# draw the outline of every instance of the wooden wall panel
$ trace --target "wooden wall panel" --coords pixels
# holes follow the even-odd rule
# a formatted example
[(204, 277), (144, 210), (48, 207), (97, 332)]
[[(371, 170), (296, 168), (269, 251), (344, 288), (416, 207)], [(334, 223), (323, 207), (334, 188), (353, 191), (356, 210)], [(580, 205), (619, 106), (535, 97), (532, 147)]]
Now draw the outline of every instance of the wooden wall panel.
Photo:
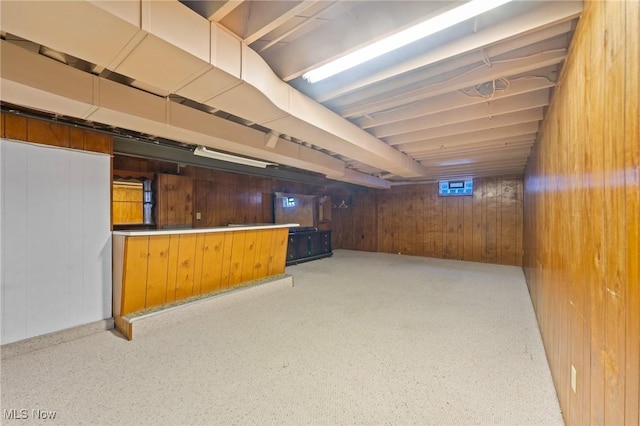
[(180, 236), (178, 244), (178, 252), (177, 273), (175, 291), (176, 300), (180, 300), (194, 295), (194, 284), (196, 249), (197, 236), (193, 234), (184, 234)]
[(627, 338), (625, 349), (626, 353), (624, 374), (626, 378), (625, 401), (625, 423), (630, 424), (640, 424), (640, 356), (640, 338), (632, 338), (640, 335), (640, 236), (640, 190), (638, 186), (640, 179), (640, 142), (638, 138), (640, 131), (639, 119), (640, 115), (640, 104), (632, 95), (640, 93), (640, 50), (637, 43), (640, 38), (640, 2), (626, 2), (626, 18), (625, 71), (626, 93), (624, 110), (625, 124), (625, 157), (624, 162), (625, 182), (626, 220), (627, 239), (626, 288), (627, 295), (626, 318)]
[(2, 113), (5, 118), (5, 138), (10, 139), (24, 141), (28, 141), (27, 132), (27, 118), (23, 116), (18, 116), (18, 115)]
[(69, 126), (63, 126), (50, 122), (29, 118), (27, 121), (27, 133), (29, 141), (36, 143), (68, 148), (69, 146), (70, 135)]
[(223, 234), (213, 233), (215, 234), (206, 234), (205, 242), (203, 248), (203, 264), (201, 289), (202, 293), (206, 293), (220, 289), (221, 267), (225, 235)]
[(167, 235), (161, 235), (155, 239), (154, 244), (150, 244), (148, 248), (148, 263), (146, 283), (146, 301), (145, 306), (155, 306), (166, 303), (167, 285), (167, 281), (169, 266), (169, 257), (171, 236)]
[(253, 275), (255, 264), (256, 251), (256, 247), (258, 236), (258, 232), (251, 232), (247, 233), (244, 244), (243, 255), (240, 278), (240, 282), (245, 282), (251, 280)]
[(108, 134), (88, 129), (84, 129), (69, 125), (11, 113), (0, 112), (0, 119), (2, 123), (2, 136), (11, 139), (41, 144), (109, 154), (113, 154), (113, 146), (112, 137)]
[(145, 308), (146, 304), (147, 263), (148, 257), (149, 241), (148, 237), (141, 236), (128, 238), (125, 243), (124, 253), (125, 263), (123, 274), (123, 287), (126, 291), (126, 298), (125, 291), (122, 292), (122, 301), (121, 305), (123, 313), (134, 312)]
[(286, 252), (288, 241), (288, 229), (275, 229), (273, 232), (272, 247), (271, 251), (272, 261), (269, 271), (269, 275), (281, 274), (285, 272)]
[[(333, 248), (395, 253), (517, 265), (521, 265), (522, 217), (522, 180), (516, 177), (477, 179), (474, 197), (444, 198), (438, 196), (436, 184), (396, 186), (389, 190), (375, 190), (364, 188), (329, 188), (187, 166), (181, 170), (179, 178), (193, 181), (193, 227), (224, 226), (231, 223), (271, 223), (273, 219), (272, 197), (274, 192), (302, 193), (311, 195), (328, 194), (333, 206), (330, 210)], [(115, 155), (114, 169), (148, 173), (175, 170), (174, 164)], [(228, 285), (230, 275), (221, 275), (221, 285)], [(161, 202), (156, 208), (161, 212), (166, 208)], [(200, 212), (200, 220), (194, 216)]]
[(271, 239), (267, 237), (272, 233), (268, 231), (260, 231), (256, 233), (255, 240), (255, 253), (251, 267), (251, 275), (248, 279), (257, 279), (266, 269), (268, 262), (269, 249), (266, 248), (271, 246)]
[[(388, 190), (376, 190), (337, 194), (332, 194), (332, 200), (352, 199), (352, 204), (346, 209), (334, 208), (332, 212), (333, 218), (334, 248), (375, 251), (432, 257), (515, 265), (522, 265), (521, 245), (522, 237), (522, 179), (517, 177), (474, 179), (475, 195), (468, 197), (438, 197), (438, 184), (423, 184), (396, 186)], [(370, 244), (369, 234), (377, 238), (377, 244)]]
[(193, 226), (193, 181), (190, 177), (177, 175), (163, 174), (156, 175), (156, 226), (159, 228), (166, 228), (184, 226), (189, 227)]
[[(639, 217), (638, 201), (640, 197), (639, 159), (640, 137), (638, 129), (640, 9), (637, 1), (587, 1), (551, 104), (526, 168), (524, 184), (524, 269), (566, 424), (596, 424), (639, 425), (640, 326)], [(576, 389), (571, 388), (572, 366), (576, 372)]]
[(246, 231), (240, 231), (233, 234), (233, 241), (231, 249), (231, 260), (229, 276), (229, 286), (234, 286), (242, 281), (243, 255), (245, 249)]
[(232, 257), (233, 251), (234, 235), (225, 235), (224, 243), (222, 249), (222, 261), (221, 263), (222, 267), (220, 283), (220, 289), (228, 288), (230, 285), (232, 265)]
[(176, 287), (178, 276), (178, 257), (179, 251), (180, 235), (171, 235), (169, 245), (167, 279), (166, 302), (168, 303), (176, 300)]

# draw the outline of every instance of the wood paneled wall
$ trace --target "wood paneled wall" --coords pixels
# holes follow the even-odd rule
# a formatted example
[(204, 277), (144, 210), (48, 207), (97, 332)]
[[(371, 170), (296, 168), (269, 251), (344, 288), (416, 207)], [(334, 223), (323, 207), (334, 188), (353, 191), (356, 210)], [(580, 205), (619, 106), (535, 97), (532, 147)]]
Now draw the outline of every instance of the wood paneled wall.
[(334, 246), (338, 248), (394, 253), (441, 258), (513, 265), (522, 265), (522, 179), (515, 177), (474, 179), (474, 196), (458, 197), (438, 197), (438, 184), (419, 184), (393, 187), (389, 190), (365, 191), (332, 195), (335, 204), (339, 204), (345, 198), (350, 204), (348, 208), (335, 208), (333, 212)]
[(111, 154), (113, 153), (113, 144), (111, 135), (103, 133), (59, 123), (52, 122), (10, 113), (0, 112), (0, 137), (4, 138), (67, 148)]
[[(640, 197), (639, 75), (640, 71), (640, 2), (632, 1), (587, 1), (552, 102), (526, 169), (525, 180), (524, 245), (525, 249), (524, 268), (559, 399), (567, 424), (639, 425), (640, 333), (639, 211)], [(572, 386), (572, 365), (575, 369), (575, 391)]]
[[(114, 169), (126, 171), (177, 175), (175, 180), (179, 180), (182, 187), (188, 186), (187, 181), (192, 183), (193, 196), (179, 200), (176, 195), (170, 205), (181, 206), (185, 223), (196, 228), (223, 226), (230, 224), (273, 223), (273, 192), (282, 192), (313, 195), (325, 194), (327, 190), (324, 186), (285, 181), (277, 179), (261, 177), (190, 166), (178, 168), (177, 164), (167, 162), (114, 155)], [(157, 189), (165, 192), (165, 185), (160, 184)], [(165, 210), (171, 207), (162, 205), (161, 209)], [(196, 217), (200, 212), (200, 220)], [(168, 194), (163, 194), (166, 200)]]
[(156, 223), (159, 228), (182, 226), (192, 227), (194, 218), (193, 215), (193, 207), (194, 201), (193, 197), (194, 191), (193, 178), (186, 176), (163, 174), (158, 174), (156, 178)]
[(377, 201), (379, 193), (375, 190), (363, 189), (353, 192), (335, 191), (331, 194), (332, 212), (331, 210), (332, 243), (334, 249), (346, 249), (376, 252), (378, 247)]

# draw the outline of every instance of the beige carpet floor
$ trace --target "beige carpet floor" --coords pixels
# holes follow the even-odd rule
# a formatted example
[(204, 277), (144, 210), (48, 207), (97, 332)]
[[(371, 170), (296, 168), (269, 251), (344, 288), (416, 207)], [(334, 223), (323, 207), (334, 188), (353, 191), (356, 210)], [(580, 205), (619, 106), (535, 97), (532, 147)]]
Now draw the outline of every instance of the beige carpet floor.
[[(251, 288), (223, 296), (208, 313), (176, 322), (169, 321), (164, 328), (129, 342), (111, 330), (3, 360), (0, 368), (2, 424), (258, 424), (291, 425), (320, 424), (462, 425), (479, 424), (532, 425), (562, 424), (562, 418), (521, 268), (385, 254), (337, 250), (333, 257), (286, 268), (294, 278), (295, 287), (275, 287), (267, 291)], [(36, 420), (32, 410), (56, 411), (54, 420)], [(13, 408), (15, 414), (27, 413), (28, 420), (6, 419)]]

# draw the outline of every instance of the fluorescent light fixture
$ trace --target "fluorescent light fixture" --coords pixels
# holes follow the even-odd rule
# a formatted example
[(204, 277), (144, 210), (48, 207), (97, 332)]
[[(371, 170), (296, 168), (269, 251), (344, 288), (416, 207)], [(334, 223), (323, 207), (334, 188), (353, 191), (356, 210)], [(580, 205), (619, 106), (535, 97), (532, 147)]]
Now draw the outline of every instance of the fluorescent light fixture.
[(311, 84), (327, 78), (406, 45), (486, 12), (507, 3), (512, 0), (472, 0), (411, 27), (380, 40), (303, 74), (303, 78)]
[(199, 146), (193, 151), (194, 155), (211, 158), (222, 161), (229, 162), (251, 166), (261, 168), (265, 168), (270, 165), (275, 165), (275, 164), (252, 159), (241, 157), (236, 156), (211, 150), (203, 146)]

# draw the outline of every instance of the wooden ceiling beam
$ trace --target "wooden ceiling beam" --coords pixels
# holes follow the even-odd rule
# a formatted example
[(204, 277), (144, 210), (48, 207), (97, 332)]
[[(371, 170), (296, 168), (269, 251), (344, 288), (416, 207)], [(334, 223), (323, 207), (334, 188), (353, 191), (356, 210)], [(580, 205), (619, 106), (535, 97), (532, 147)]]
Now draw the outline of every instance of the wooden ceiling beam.
[(548, 105), (549, 101), (549, 90), (543, 90), (534, 93), (513, 97), (495, 100), (488, 100), (487, 102), (440, 113), (436, 114), (421, 116), (404, 121), (394, 123), (373, 128), (369, 131), (377, 137), (382, 138), (446, 126), (456, 124), (460, 124), (467, 121), (500, 116), (506, 114), (538, 108)]
[(575, 1), (565, 1), (561, 2), (541, 2), (539, 7), (534, 10), (508, 20), (501, 25), (489, 27), (445, 45), (404, 61), (392, 67), (369, 75), (365, 78), (351, 84), (327, 91), (318, 99), (321, 103), (337, 97), (389, 79), (395, 78), (414, 70), (428, 66), (447, 59), (486, 47), (490, 56), (498, 55), (525, 45), (539, 42), (571, 31), (571, 20), (579, 16), (582, 11), (582, 3)]
[(471, 175), (483, 172), (496, 171), (502, 171), (506, 174), (506, 170), (512, 171), (515, 170), (519, 170), (523, 171), (526, 164), (527, 159), (526, 158), (515, 160), (506, 164), (504, 162), (492, 164), (490, 163), (479, 163), (460, 166), (449, 166), (429, 167), (429, 171), (428, 174), (433, 175), (441, 175), (445, 173), (450, 175), (455, 174), (459, 175), (464, 174), (469, 174)]
[(336, 6), (340, 5), (342, 0), (336, 0), (327, 4), (322, 8), (314, 12), (309, 16), (305, 16), (301, 21), (292, 27), (276, 36), (271, 36), (269, 41), (265, 41), (259, 48), (257, 52), (261, 53), (270, 48), (276, 45), (291, 35), (301, 31), (317, 19), (321, 17)]
[(242, 36), (244, 41), (249, 45), (261, 38), (312, 6), (318, 1), (314, 0), (306, 0), (304, 1), (265, 1), (251, 2), (247, 3), (251, 9), (245, 32)]
[(535, 141), (531, 140), (528, 140), (526, 141), (518, 142), (507, 146), (501, 145), (493, 145), (491, 146), (483, 145), (479, 147), (468, 147), (455, 149), (423, 152), (418, 152), (412, 155), (414, 159), (421, 162), (433, 160), (434, 161), (440, 161), (444, 159), (448, 159), (464, 157), (479, 156), (498, 156), (504, 153), (515, 152), (526, 150), (530, 150)]
[(425, 141), (412, 142), (395, 146), (397, 149), (410, 155), (415, 152), (423, 151), (428, 147), (443, 147), (442, 149), (468, 144), (477, 143), (479, 144), (483, 142), (537, 133), (538, 129), (538, 122), (527, 123), (470, 133), (463, 136), (459, 135), (448, 136), (436, 138)]
[[(568, 39), (565, 35), (538, 43), (526, 45), (515, 45), (515, 42), (507, 42), (511, 45), (508, 49), (501, 44), (497, 46), (455, 57), (437, 64), (376, 84), (326, 102), (327, 106), (334, 108), (343, 108), (350, 105), (354, 105), (364, 100), (372, 102), (394, 96), (402, 92), (410, 92), (432, 84), (437, 84), (448, 80), (453, 76), (462, 75), (484, 66), (491, 67), (494, 63), (507, 61), (531, 56), (541, 52), (550, 51), (566, 48)], [(501, 47), (498, 54), (493, 52)]]
[(485, 118), (477, 119), (424, 130), (416, 131), (389, 137), (384, 139), (388, 144), (394, 146), (419, 141), (424, 142), (428, 142), (429, 140), (452, 136), (463, 139), (468, 135), (476, 132), (507, 127), (524, 123), (537, 122), (543, 119), (543, 108), (537, 108)]
[(493, 160), (486, 158), (470, 158), (458, 161), (454, 160), (429, 163), (425, 162), (424, 165), (428, 170), (447, 168), (451, 167), (452, 168), (465, 167), (478, 169), (482, 167), (505, 167), (511, 165), (518, 165), (518, 166), (526, 164), (529, 153), (525, 153), (515, 154), (510, 157), (505, 157), (498, 160)]
[(519, 158), (514, 158), (510, 160), (493, 161), (491, 160), (472, 162), (461, 164), (432, 165), (427, 167), (430, 171), (447, 169), (449, 171), (458, 171), (464, 169), (474, 169), (478, 170), (483, 169), (497, 169), (503, 166), (507, 167), (512, 166), (524, 166), (527, 160), (527, 156)]
[[(207, 19), (212, 22), (219, 22), (223, 19), (244, 2), (244, 0), (227, 0), (225, 1), (215, 1), (210, 3), (219, 3), (219, 6), (210, 13)], [(209, 2), (197, 0), (192, 3), (207, 3)]]
[[(287, 45), (287, 49), (274, 49), (270, 51), (263, 52), (265, 60), (272, 65), (274, 72), (286, 82), (300, 76), (305, 72), (339, 57), (348, 52), (368, 44), (372, 41), (392, 33), (399, 28), (409, 25), (415, 21), (416, 17), (425, 16), (436, 11), (442, 4), (438, 2), (411, 1), (403, 3), (401, 8), (393, 2), (355, 2), (356, 6), (345, 13), (314, 31), (294, 40)], [(345, 38), (345, 28), (349, 28), (349, 36)]]
[(472, 70), (459, 74), (451, 79), (431, 84), (424, 82), (425, 86), (415, 90), (388, 97), (375, 101), (368, 101), (342, 109), (338, 112), (345, 118), (361, 116), (405, 105), (409, 103), (430, 98), (447, 93), (471, 87), (501, 78), (519, 75), (528, 73), (561, 63), (566, 57), (567, 49), (557, 49), (552, 51), (545, 51), (529, 56), (492, 63), (491, 67), (483, 64)]
[(352, 120), (355, 124), (364, 129), (372, 128), (377, 126), (394, 123), (417, 117), (449, 111), (468, 106), (476, 105), (523, 94), (529, 94), (533, 97), (535, 92), (552, 87), (556, 83), (544, 77), (530, 77), (510, 80), (509, 88), (494, 93), (492, 97), (474, 96), (457, 91), (441, 95), (386, 111), (379, 112)]
[[(466, 155), (471, 152), (495, 152), (503, 150), (514, 149), (527, 146), (530, 147), (535, 143), (535, 135), (526, 135), (512, 138), (513, 142), (503, 142), (504, 140), (482, 142), (481, 144), (467, 144), (442, 148), (435, 146), (431, 146), (427, 149), (410, 154), (415, 159), (419, 161), (430, 158), (439, 157), (449, 157)], [(516, 138), (522, 138), (519, 140)]]

